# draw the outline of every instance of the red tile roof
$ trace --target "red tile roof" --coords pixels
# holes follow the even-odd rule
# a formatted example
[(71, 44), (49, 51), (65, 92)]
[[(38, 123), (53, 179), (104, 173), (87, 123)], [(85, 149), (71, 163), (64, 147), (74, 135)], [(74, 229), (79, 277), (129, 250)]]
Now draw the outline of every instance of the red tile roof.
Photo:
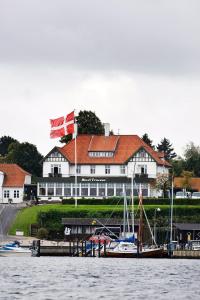
[[(200, 178), (193, 178), (195, 177), (189, 179), (189, 184), (191, 188), (191, 189), (200, 191)], [(175, 177), (174, 180), (174, 187), (177, 188), (181, 188), (181, 189), (183, 188), (183, 184), (185, 180), (184, 177)]]
[(0, 164), (0, 171), (4, 173), (5, 175), (3, 185), (3, 187), (23, 187), (26, 175), (30, 175), (29, 173), (24, 170), (16, 164)]
[(115, 151), (119, 137), (120, 136), (113, 136), (115, 135), (109, 136), (99, 136), (95, 135), (97, 136), (92, 136), (90, 142), (89, 146), (88, 151)]
[[(123, 164), (127, 162), (140, 148), (144, 148), (152, 157), (159, 165), (164, 165), (170, 167), (171, 165), (167, 162), (159, 158), (158, 152), (155, 151), (142, 140), (139, 136), (135, 135), (129, 135), (111, 136), (107, 137), (103, 136), (85, 135), (79, 135), (77, 138), (77, 163), (80, 164)], [(70, 163), (75, 163), (75, 152), (74, 150), (76, 141), (72, 140), (61, 148), (58, 148), (61, 153), (65, 156)], [(116, 149), (113, 157), (91, 157), (88, 155), (88, 151), (114, 151), (116, 146)]]

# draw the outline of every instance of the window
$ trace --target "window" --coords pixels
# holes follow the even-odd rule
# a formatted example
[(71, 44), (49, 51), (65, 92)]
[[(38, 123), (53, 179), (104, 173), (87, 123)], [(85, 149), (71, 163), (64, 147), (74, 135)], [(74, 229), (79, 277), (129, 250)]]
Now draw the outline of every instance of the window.
[(120, 168), (120, 174), (125, 174), (125, 165), (121, 165)]
[(90, 196), (97, 196), (97, 184), (91, 183), (90, 186)]
[(141, 174), (147, 174), (147, 165), (138, 165), (138, 173)]
[(95, 151), (90, 151), (89, 154), (90, 157), (113, 157), (114, 156), (114, 152), (110, 151), (105, 152), (103, 151), (99, 152), (97, 151), (93, 152)]
[(47, 186), (47, 192), (48, 196), (53, 196), (54, 194), (54, 183), (48, 183)]
[(122, 196), (123, 194), (123, 184), (119, 183), (117, 184), (116, 185), (116, 196)]
[(105, 168), (105, 174), (110, 174), (110, 165), (106, 165)]
[(109, 183), (107, 186), (107, 196), (114, 196), (114, 184)]
[(62, 196), (62, 183), (56, 183), (56, 196)]
[(39, 186), (39, 195), (43, 196), (46, 195), (46, 183), (40, 183)]
[(106, 185), (104, 184), (99, 184), (99, 195), (100, 197), (104, 197), (106, 194)]
[(51, 165), (51, 175), (55, 177), (56, 177), (60, 176), (58, 175), (61, 174), (61, 165), (59, 164), (55, 164)]
[(81, 165), (77, 165), (76, 169), (76, 173), (79, 174), (81, 174)]
[(19, 198), (19, 190), (14, 190), (14, 198)]
[(69, 183), (64, 183), (64, 196), (72, 196), (71, 193), (71, 184)]
[(81, 186), (81, 196), (88, 196), (88, 184), (84, 183), (82, 183)]
[(95, 174), (95, 165), (91, 165), (90, 168), (90, 174)]
[(79, 184), (74, 185), (76, 184), (72, 184), (73, 194), (73, 196), (79, 196)]
[(4, 198), (9, 198), (10, 196), (9, 190), (5, 190), (4, 193)]

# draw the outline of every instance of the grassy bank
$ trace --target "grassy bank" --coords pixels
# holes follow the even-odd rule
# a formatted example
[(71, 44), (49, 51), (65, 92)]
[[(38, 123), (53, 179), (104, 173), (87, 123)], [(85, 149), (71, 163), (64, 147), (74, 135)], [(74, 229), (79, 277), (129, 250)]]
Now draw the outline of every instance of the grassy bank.
[[(22, 209), (24, 210), (19, 211), (13, 224), (10, 229), (9, 233), (14, 235), (17, 230), (22, 230), (26, 236), (29, 235), (30, 229), (30, 224), (38, 224), (42, 227), (57, 228), (61, 226), (61, 219), (65, 217), (72, 218), (84, 217), (93, 218), (109, 218), (113, 217), (118, 218), (122, 218), (123, 214), (123, 205), (117, 205), (119, 206), (111, 205), (79, 205), (76, 209), (73, 205), (51, 204), (41, 205)], [(200, 222), (200, 205), (174, 205), (174, 222)], [(170, 209), (169, 205), (145, 205), (145, 210), (150, 221), (154, 219), (154, 213), (156, 208), (160, 207), (161, 211), (157, 214), (157, 218), (160, 223), (165, 224), (168, 222)], [(135, 206), (135, 213), (137, 219), (139, 215), (138, 206)]]

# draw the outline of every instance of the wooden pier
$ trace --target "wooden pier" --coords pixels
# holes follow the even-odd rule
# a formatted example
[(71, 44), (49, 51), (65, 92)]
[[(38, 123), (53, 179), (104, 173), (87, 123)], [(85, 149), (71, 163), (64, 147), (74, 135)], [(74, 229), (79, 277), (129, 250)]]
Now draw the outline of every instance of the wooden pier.
[(102, 246), (103, 248), (104, 256), (106, 256), (106, 243), (97, 245), (92, 241), (89, 242), (87, 241), (68, 242), (67, 245), (42, 245), (40, 241), (41, 240), (34, 240), (32, 244), (32, 256), (38, 257), (43, 256), (71, 256), (94, 257), (98, 256), (99, 257), (101, 256)]
[(190, 259), (200, 259), (200, 250), (174, 250), (172, 253), (172, 254), (171, 258), (175, 258)]

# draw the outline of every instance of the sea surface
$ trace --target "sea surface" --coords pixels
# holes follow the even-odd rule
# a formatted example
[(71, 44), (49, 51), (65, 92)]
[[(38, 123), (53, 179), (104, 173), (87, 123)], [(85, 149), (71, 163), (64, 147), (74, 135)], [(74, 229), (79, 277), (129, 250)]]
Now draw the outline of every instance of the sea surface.
[(181, 259), (177, 260), (169, 259), (126, 259), (104, 258), (53, 257), (0, 257), (0, 299), (28, 299), (32, 300), (53, 299), (59, 300), (64, 299), (124, 299), (188, 299), (200, 299), (200, 260), (189, 260)]

